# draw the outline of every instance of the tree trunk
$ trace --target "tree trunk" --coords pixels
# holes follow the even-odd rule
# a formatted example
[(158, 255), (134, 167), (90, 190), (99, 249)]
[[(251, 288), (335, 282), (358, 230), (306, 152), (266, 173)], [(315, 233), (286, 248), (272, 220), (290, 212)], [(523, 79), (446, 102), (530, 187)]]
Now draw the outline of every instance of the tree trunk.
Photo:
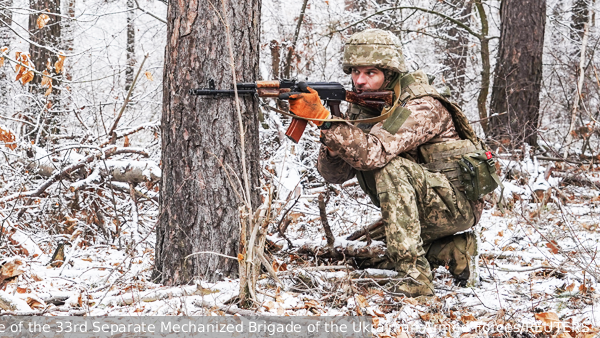
[(533, 146), (537, 146), (537, 130), (539, 117), (540, 95), (542, 75), (542, 57), (546, 16), (546, 0), (504, 0), (501, 4), (501, 31), (498, 56), (495, 72), (491, 103), (491, 112), (499, 114), (507, 111), (507, 114), (490, 118), (490, 136), (494, 141), (498, 141), (508, 148), (519, 147), (524, 141)]
[[(29, 47), (29, 51), (31, 58), (36, 70), (41, 72), (47, 69), (48, 61), (52, 68), (58, 59), (57, 53), (51, 51), (61, 44), (61, 19), (59, 15), (61, 14), (61, 5), (60, 0), (30, 0), (30, 9), (34, 11), (29, 16), (29, 30), (30, 38), (32, 42)], [(44, 13), (49, 16), (49, 20), (45, 26), (41, 29), (37, 29), (37, 21), (39, 16)], [(36, 84), (40, 84), (42, 79), (38, 74), (31, 83)]]
[[(469, 44), (469, 34), (462, 29), (453, 25), (448, 31), (449, 38), (446, 43), (445, 57), (443, 63), (448, 69), (443, 74), (445, 79), (451, 90), (452, 98), (461, 105), (464, 103), (462, 96), (464, 88), (467, 60), (467, 56)], [(469, 27), (470, 16), (472, 9), (472, 4), (470, 0), (448, 0), (449, 5), (456, 8), (462, 8), (458, 14), (458, 19)]]
[[(31, 42), (29, 48), (30, 56), (35, 69), (41, 72), (47, 70), (50, 74), (55, 75), (54, 66), (58, 58), (57, 46), (62, 46), (61, 35), (61, 5), (60, 0), (30, 0), (30, 8), (32, 12), (29, 16), (29, 31)], [(59, 132), (60, 125), (56, 111), (60, 104), (59, 100), (60, 94), (57, 81), (52, 79), (52, 92), (48, 97), (48, 101), (46, 104), (48, 111), (41, 112), (37, 106), (33, 106), (29, 108), (29, 115), (36, 116), (43, 113), (45, 117), (42, 127), (40, 142), (44, 145), (47, 134), (55, 134)], [(47, 88), (40, 88), (42, 77), (36, 74), (34, 78), (30, 83), (32, 92), (41, 95), (45, 93)], [(37, 24), (38, 18), (43, 14), (48, 15), (49, 21), (39, 30)]]
[[(0, 23), (0, 48), (7, 47), (10, 49), (10, 45), (12, 40), (13, 35), (10, 26), (12, 23), (12, 12), (7, 9), (13, 6), (13, 0), (0, 0), (0, 18), (5, 23)], [(9, 77), (11, 67), (5, 65), (4, 67), (0, 67), (0, 103), (1, 111), (4, 111), (8, 107), (10, 94), (11, 85), (8, 83), (12, 80)]]
[(129, 91), (130, 88), (133, 82), (134, 74), (134, 68), (136, 63), (135, 46), (135, 27), (134, 22), (135, 8), (133, 0), (127, 0), (127, 31), (126, 54), (126, 60), (125, 81), (125, 91)]
[[(571, 22), (571, 27), (572, 29), (571, 34), (571, 38), (575, 41), (581, 41), (583, 37), (584, 33), (584, 27), (588, 22), (590, 13), (589, 8), (589, 0), (574, 0), (572, 7)], [(579, 48), (574, 49), (579, 53)], [(576, 45), (580, 45), (577, 42)]]
[[(188, 94), (188, 89), (207, 85), (212, 78), (218, 88), (231, 88), (232, 76), (224, 18), (229, 21), (238, 83), (257, 80), (259, 72), (258, 62), (259, 50), (260, 0), (239, 2), (224, 0), (227, 13), (223, 13), (217, 2), (214, 7), (204, 1), (169, 2), (167, 22), (168, 26), (163, 85), (161, 212), (157, 227), (156, 255), (154, 277), (156, 281), (168, 285), (188, 283), (198, 279), (214, 281), (226, 276), (235, 277), (238, 271), (238, 261), (210, 253), (199, 254), (186, 258), (190, 254), (198, 252), (212, 252), (237, 257), (240, 234), (240, 210), (242, 203), (238, 195), (243, 193), (241, 139), (234, 98), (202, 98)], [(259, 163), (257, 102), (249, 98), (240, 98), (248, 172), (253, 206), (259, 205)]]

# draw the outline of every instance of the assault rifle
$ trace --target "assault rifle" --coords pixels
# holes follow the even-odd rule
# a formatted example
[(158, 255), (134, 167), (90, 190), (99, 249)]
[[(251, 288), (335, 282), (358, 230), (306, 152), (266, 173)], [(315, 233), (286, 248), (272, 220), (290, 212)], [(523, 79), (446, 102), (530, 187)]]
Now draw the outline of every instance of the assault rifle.
[[(393, 92), (389, 91), (369, 91), (357, 92), (345, 90), (342, 84), (335, 82), (297, 82), (294, 80), (273, 80), (271, 81), (260, 81), (253, 83), (237, 83), (236, 88), (239, 96), (254, 96), (286, 99), (288, 95), (279, 96), (286, 93), (292, 94), (304, 92), (308, 92), (306, 86), (314, 89), (329, 108), (330, 112), (337, 117), (342, 117), (339, 106), (342, 100), (381, 111), (385, 105), (390, 106), (393, 104)], [(190, 90), (190, 94), (194, 95), (216, 97), (230, 97), (235, 95), (235, 89), (224, 90), (220, 89), (215, 89), (214, 80), (209, 80), (209, 88), (199, 88)], [(286, 132), (287, 136), (296, 143), (299, 141), (306, 127), (307, 120), (303, 119), (293, 118), (291, 123)]]

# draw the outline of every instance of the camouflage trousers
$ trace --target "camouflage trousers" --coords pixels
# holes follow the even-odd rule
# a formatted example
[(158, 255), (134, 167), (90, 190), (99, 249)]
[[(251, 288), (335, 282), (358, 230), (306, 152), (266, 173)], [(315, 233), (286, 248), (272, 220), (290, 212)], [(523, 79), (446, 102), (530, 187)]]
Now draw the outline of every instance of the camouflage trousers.
[(385, 226), (388, 262), (393, 264), (395, 270), (415, 278), (420, 274), (432, 280), (430, 262), (438, 262), (443, 260), (435, 257), (426, 256), (426, 249), (436, 246), (436, 242), (444, 243), (448, 241), (448, 237), (458, 232), (466, 230), (474, 225), (475, 219), (471, 205), (463, 193), (457, 190), (443, 174), (430, 172), (417, 163), (401, 157), (396, 157), (384, 167), (374, 172), (378, 196), (381, 206), (382, 216)]

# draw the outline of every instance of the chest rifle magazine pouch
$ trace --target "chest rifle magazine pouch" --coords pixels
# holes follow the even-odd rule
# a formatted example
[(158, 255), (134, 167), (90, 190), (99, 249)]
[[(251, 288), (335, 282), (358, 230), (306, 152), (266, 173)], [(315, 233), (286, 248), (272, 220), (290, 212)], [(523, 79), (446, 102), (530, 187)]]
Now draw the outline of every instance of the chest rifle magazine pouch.
[(474, 201), (495, 190), (501, 183), (496, 173), (495, 160), (492, 152), (483, 150), (480, 150), (463, 155), (461, 159), (458, 162), (461, 172), (460, 179), (465, 190), (464, 191), (468, 199)]

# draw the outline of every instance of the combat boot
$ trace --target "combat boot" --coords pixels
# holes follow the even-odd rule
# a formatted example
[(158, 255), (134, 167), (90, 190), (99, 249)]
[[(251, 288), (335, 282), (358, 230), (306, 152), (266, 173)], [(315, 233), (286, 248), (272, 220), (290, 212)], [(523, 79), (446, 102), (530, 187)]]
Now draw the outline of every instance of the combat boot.
[(442, 266), (446, 266), (453, 277), (460, 286), (465, 286), (468, 284), (475, 284), (477, 281), (477, 266), (476, 262), (477, 248), (477, 240), (474, 232), (468, 232), (457, 235), (448, 236), (432, 242), (426, 256), (432, 267)]
[(430, 296), (434, 296), (434, 287), (432, 283), (432, 276), (429, 264), (423, 255), (417, 259), (417, 262), (407, 269), (403, 264), (397, 265), (396, 267), (399, 274), (400, 278), (387, 284), (386, 289), (392, 293), (402, 294), (408, 297)]

